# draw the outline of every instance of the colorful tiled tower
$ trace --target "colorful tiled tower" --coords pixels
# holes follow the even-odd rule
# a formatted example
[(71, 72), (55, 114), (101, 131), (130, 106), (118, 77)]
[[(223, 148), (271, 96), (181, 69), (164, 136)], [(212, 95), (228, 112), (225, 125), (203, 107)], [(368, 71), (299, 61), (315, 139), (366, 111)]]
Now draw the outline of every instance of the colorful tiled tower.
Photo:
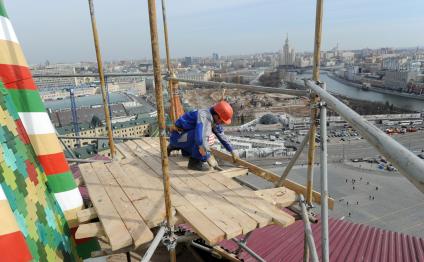
[(35, 155), (26, 132), (22, 127), (20, 119), (10, 96), (0, 81), (0, 213), (1, 217), (0, 222), (0, 261), (73, 261), (77, 259), (76, 251), (71, 240), (71, 234), (64, 216), (50, 189), (46, 185), (46, 176)]
[[(56, 134), (32, 77), (31, 73), (20, 45), (8, 16), (2, 0), (0, 0), (0, 79), (3, 83), (17, 112), (16, 121), (17, 130), (21, 130), (25, 135), (26, 142), (30, 143), (35, 153), (33, 157), (34, 161), (41, 164), (40, 169), (41, 175), (47, 183), (49, 191), (55, 198), (61, 209), (72, 232), (75, 232), (77, 225), (77, 211), (82, 209), (83, 203), (81, 195), (77, 187)], [(93, 245), (93, 241), (88, 240), (78, 241), (78, 253), (84, 258), (99, 245)], [(19, 227), (22, 231), (22, 227), (18, 220)]]
[(24, 55), (11, 23), (6, 13), (2, 0), (0, 6), (0, 78), (11, 96), (20, 118), (38, 159), (45, 171), (48, 183), (65, 215), (65, 216), (71, 227), (75, 226), (76, 218), (76, 212), (82, 208), (83, 204), (82, 198), (74, 180), (71, 172), (53, 126), (50, 120), (33, 79)]

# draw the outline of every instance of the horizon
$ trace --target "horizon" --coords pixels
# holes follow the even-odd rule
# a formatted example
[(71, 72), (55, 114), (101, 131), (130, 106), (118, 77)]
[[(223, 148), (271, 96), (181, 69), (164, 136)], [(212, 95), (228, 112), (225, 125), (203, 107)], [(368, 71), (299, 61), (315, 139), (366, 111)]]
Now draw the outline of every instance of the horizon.
[[(386, 48), (390, 48), (396, 50), (407, 50), (420, 49), (424, 49), (424, 46), (408, 47), (396, 47), (385, 46), (381, 47), (371, 48), (366, 47), (358, 49), (339, 49), (339, 51), (352, 52), (357, 52), (368, 49), (371, 50), (376, 50)], [(246, 54), (232, 54), (219, 56), (222, 57), (228, 57), (228, 58), (240, 56), (240, 57), (251, 56), (261, 54), (277, 54), (279, 50), (275, 51), (266, 51), (254, 53)], [(116, 58), (118, 59), (107, 60), (103, 59), (103, 63), (109, 63), (121, 61), (135, 61), (139, 60), (146, 61), (151, 61), (151, 58), (144, 58), (122, 59)], [(85, 63), (97, 63), (96, 58), (92, 60), (70, 61), (59, 61), (50, 64), (62, 64)], [(171, 60), (180, 60), (186, 57), (199, 58), (208, 58), (212, 55), (205, 55), (203, 56), (192, 56), (172, 57)], [(296, 52), (296, 54), (303, 53), (301, 54), (307, 53), (313, 56), (313, 50), (308, 51)], [(31, 64), (31, 66), (42, 65), (48, 60), (45, 61), (38, 63)], [(160, 57), (162, 63), (166, 62), (166, 58), (164, 55)], [(321, 50), (321, 52), (327, 52), (331, 51), (331, 48), (327, 50)]]
[[(313, 46), (315, 15), (315, 2), (290, 0), (283, 2), (276, 0), (231, 0), (219, 3), (208, 1), (181, 0), (177, 3), (169, 1), (167, 8), (171, 56), (175, 60), (186, 56), (197, 57), (210, 57), (214, 52), (222, 56), (241, 56), (264, 53), (274, 53), (281, 49), (287, 33), (291, 44), (297, 53), (312, 52)], [(419, 10), (424, 10), (424, 2), (417, 0), (391, 3), (381, 0), (372, 1), (360, 0), (354, 2), (329, 0), (324, 5), (324, 16), (322, 50), (329, 50), (339, 44), (340, 50), (359, 50), (367, 48), (374, 49), (388, 47), (398, 49), (416, 48), (424, 46), (424, 36), (421, 32), (424, 25), (424, 18)], [(30, 64), (40, 64), (48, 60), (53, 63), (74, 63), (84, 61), (96, 61), (87, 2), (82, 0), (62, 3), (51, 0), (27, 3), (22, 0), (5, 0), (6, 8), (15, 30)], [(122, 0), (118, 6), (111, 1), (94, 1), (102, 54), (105, 61), (134, 60), (151, 60), (149, 25), (145, 1)], [(162, 59), (165, 55), (163, 36), (161, 5), (157, 3), (158, 32)]]

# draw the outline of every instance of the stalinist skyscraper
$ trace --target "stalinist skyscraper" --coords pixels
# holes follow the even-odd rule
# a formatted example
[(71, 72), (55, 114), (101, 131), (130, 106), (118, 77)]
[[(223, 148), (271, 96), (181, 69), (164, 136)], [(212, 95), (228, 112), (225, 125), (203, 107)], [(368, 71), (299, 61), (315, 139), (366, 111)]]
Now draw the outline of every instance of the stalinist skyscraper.
[(286, 38), (285, 43), (282, 50), (280, 51), (279, 64), (280, 65), (294, 65), (295, 63), (295, 53), (294, 48), (290, 48), (288, 36), (287, 34)]

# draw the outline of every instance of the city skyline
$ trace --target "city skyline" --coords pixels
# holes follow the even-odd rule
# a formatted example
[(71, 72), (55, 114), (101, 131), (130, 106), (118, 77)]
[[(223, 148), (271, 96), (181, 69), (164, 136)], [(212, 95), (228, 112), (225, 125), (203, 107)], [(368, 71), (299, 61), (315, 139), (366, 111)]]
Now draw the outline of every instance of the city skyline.
[[(169, 1), (167, 7), (171, 54), (173, 58), (188, 56), (210, 56), (215, 52), (221, 55), (239, 55), (267, 52), (278, 52), (282, 47), (287, 33), (297, 52), (312, 51), (313, 47), (315, 12), (315, 1), (306, 1), (248, 0), (233, 0), (222, 2), (184, 0), (177, 3)], [(424, 2), (414, 0), (392, 3), (380, 0), (370, 2), (363, 0), (353, 2), (328, 0), (324, 6), (323, 43), (322, 50), (328, 50), (340, 43), (340, 49), (349, 50), (366, 48), (391, 47), (398, 48), (424, 46), (424, 36), (421, 32), (424, 22), (424, 18), (419, 11), (424, 9)], [(63, 62), (94, 61), (95, 56), (87, 1), (58, 2), (50, 0), (28, 3), (21, 0), (9, 1), (4, 1), (10, 17), (30, 64), (42, 63), (47, 60), (54, 63)], [(138, 1), (122, 0), (118, 6), (110, 1), (95, 1), (97, 21), (104, 60), (150, 59), (151, 53), (146, 1)], [(158, 1), (158, 26), (161, 44), (163, 44), (160, 3)], [(165, 55), (162, 47), (161, 56)]]

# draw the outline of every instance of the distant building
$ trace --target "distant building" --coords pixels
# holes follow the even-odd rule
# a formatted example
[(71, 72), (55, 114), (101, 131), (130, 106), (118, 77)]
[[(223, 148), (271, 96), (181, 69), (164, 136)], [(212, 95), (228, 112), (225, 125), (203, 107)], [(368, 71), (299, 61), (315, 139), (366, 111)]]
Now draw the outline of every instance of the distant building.
[(208, 81), (211, 80), (213, 75), (214, 75), (214, 71), (210, 70), (206, 71), (206, 72), (198, 70), (187, 70), (183, 71), (181, 70), (176, 72), (176, 76), (179, 78), (190, 80), (204, 81)]
[(295, 63), (295, 49), (290, 47), (289, 42), (288, 36), (287, 35), (283, 48), (280, 52), (279, 63), (280, 66), (294, 65)]
[[(40, 92), (40, 95), (43, 101), (51, 100), (55, 100), (69, 98), (70, 96), (68, 89), (59, 89), (55, 90), (44, 90)], [(96, 92), (96, 88), (90, 87), (86, 87), (84, 88), (74, 88), (74, 93), (76, 97), (83, 96), (94, 95)]]
[(383, 79), (385, 88), (402, 91), (400, 90), (406, 91), (408, 83), (417, 79), (418, 73), (415, 71), (387, 71), (384, 76)]
[[(124, 122), (116, 123), (112, 125), (113, 133), (114, 137), (141, 137), (150, 136), (151, 131), (150, 126), (155, 120), (154, 118), (143, 118)], [(91, 126), (91, 124), (84, 124), (80, 125), (80, 129), (79, 136), (92, 137), (94, 139), (80, 139), (81, 146), (85, 146), (90, 144), (94, 144), (98, 141), (94, 137), (107, 136), (107, 130), (105, 126)], [(73, 126), (68, 126), (56, 129), (60, 135), (66, 136), (71, 138), (75, 136)], [(77, 147), (77, 139), (63, 139), (64, 143), (68, 149), (72, 149)]]
[(295, 59), (295, 63), (296, 67), (300, 67), (301, 68), (305, 67), (309, 67), (313, 65), (313, 60), (312, 56), (303, 56), (297, 55)]
[(382, 64), (382, 69), (389, 70), (398, 70), (407, 69), (406, 66), (407, 58), (395, 57), (387, 57), (389, 58), (384, 58)]
[(350, 64), (354, 62), (355, 54), (354, 52), (345, 51), (340, 53), (340, 57), (343, 62), (346, 63)]
[(188, 67), (192, 65), (193, 64), (193, 60), (192, 57), (185, 57), (183, 62), (183, 66)]
[[(61, 78), (54, 78), (36, 77), (34, 79), (36, 84), (40, 91), (47, 90), (62, 88), (73, 87), (77, 86), (77, 82), (76, 78), (71, 77)], [(31, 67), (32, 74), (37, 75), (61, 75), (66, 74), (71, 75), (75, 74), (75, 68), (73, 64), (56, 64), (54, 65)]]
[(215, 53), (212, 54), (212, 59), (216, 61), (219, 60), (219, 54)]

